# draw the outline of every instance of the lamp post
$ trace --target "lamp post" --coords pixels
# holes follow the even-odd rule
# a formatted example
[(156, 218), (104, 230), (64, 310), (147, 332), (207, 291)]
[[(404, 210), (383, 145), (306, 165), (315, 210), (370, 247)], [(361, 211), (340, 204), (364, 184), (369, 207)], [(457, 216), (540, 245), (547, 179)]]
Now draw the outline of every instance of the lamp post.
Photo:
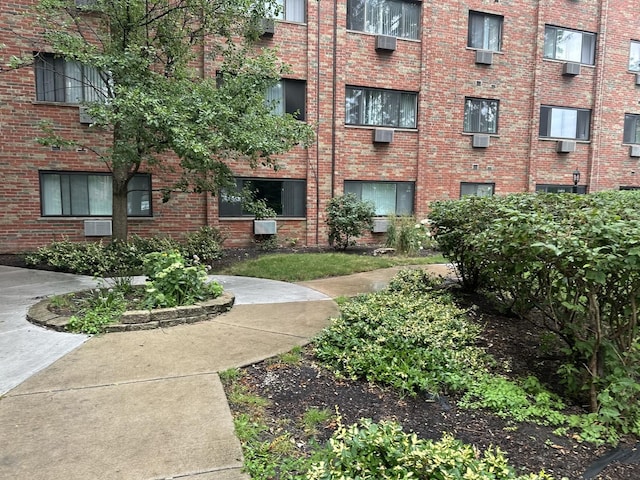
[(573, 193), (577, 194), (578, 192), (578, 188), (577, 186), (580, 180), (580, 176), (581, 176), (580, 172), (576, 169), (573, 173)]

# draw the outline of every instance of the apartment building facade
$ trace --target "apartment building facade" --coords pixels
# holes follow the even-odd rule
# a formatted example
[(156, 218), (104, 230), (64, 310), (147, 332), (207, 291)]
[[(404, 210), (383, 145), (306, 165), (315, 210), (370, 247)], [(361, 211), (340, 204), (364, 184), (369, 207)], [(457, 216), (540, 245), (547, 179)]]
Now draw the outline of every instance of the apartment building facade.
[[(239, 163), (232, 166), (239, 187), (250, 185), (276, 209), (278, 241), (303, 245), (327, 244), (325, 209), (330, 198), (347, 192), (374, 203), (379, 220), (402, 213), (425, 217), (431, 201), (470, 195), (500, 195), (518, 192), (586, 192), (640, 187), (640, 3), (629, 0), (449, 0), (439, 1), (385, 0), (280, 0), (284, 11), (272, 25), (267, 21), (259, 46), (275, 46), (292, 69), (266, 96), (278, 100), (281, 111), (298, 112), (299, 119), (313, 124), (317, 139), (309, 149), (297, 148), (278, 159), (281, 169), (252, 168)], [(49, 96), (46, 85), (55, 81), (55, 72), (45, 73), (35, 65), (34, 69), (0, 73), (0, 254), (26, 251), (62, 238), (78, 241), (102, 239), (109, 221), (109, 177), (90, 152), (42, 147), (36, 140), (41, 119), (53, 121), (70, 135), (109, 139), (88, 125), (77, 103), (69, 100), (72, 86), (63, 87), (61, 96)], [(149, 170), (135, 179), (129, 196), (130, 232), (141, 235), (162, 234), (177, 236), (208, 224), (223, 229), (228, 237), (227, 246), (247, 245), (254, 240), (254, 220), (228, 195), (176, 193), (168, 203), (161, 203), (162, 174)], [(20, 54), (30, 47), (12, 32), (29, 29), (18, 13), (33, 0), (16, 0), (15, 6), (0, 6), (0, 43), (5, 44), (4, 54)], [(377, 242), (384, 238), (384, 220), (362, 241)], [(203, 75), (216, 76), (216, 66), (203, 61)]]

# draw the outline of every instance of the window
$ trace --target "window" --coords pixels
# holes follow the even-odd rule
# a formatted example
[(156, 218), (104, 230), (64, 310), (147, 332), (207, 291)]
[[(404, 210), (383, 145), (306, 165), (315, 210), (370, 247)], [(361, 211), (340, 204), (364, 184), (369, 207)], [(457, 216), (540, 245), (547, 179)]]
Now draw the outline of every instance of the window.
[(94, 68), (74, 61), (69, 61), (50, 53), (37, 53), (35, 59), (36, 93), (36, 100), (41, 101), (71, 103), (79, 103), (97, 101), (103, 101), (107, 96), (107, 90), (104, 76)]
[(363, 201), (369, 201), (373, 203), (375, 210), (375, 215), (379, 216), (398, 215), (409, 215), (413, 214), (414, 197), (414, 182), (375, 182), (353, 181), (345, 181), (344, 186), (344, 190), (345, 194), (354, 194), (359, 199)]
[(278, 19), (292, 22), (305, 23), (306, 19), (306, 0), (276, 0), (276, 3), (280, 6), (279, 14), (274, 17)]
[(272, 106), (272, 112), (277, 115), (281, 115), (285, 113), (292, 114), (299, 120), (305, 120), (306, 86), (306, 81), (296, 80), (284, 79), (268, 89), (266, 95), (267, 102)]
[(421, 19), (421, 10), (419, 2), (396, 0), (347, 0), (347, 29), (410, 39), (418, 39)]
[(476, 133), (497, 134), (498, 110), (499, 100), (492, 100), (472, 98), (465, 99), (464, 122), (463, 131), (469, 133)]
[(219, 198), (219, 207), (220, 217), (229, 217), (252, 216), (247, 212), (242, 210), (241, 196), (233, 194), (248, 189), (254, 192), (257, 199), (264, 199), (269, 207), (276, 211), (278, 216), (293, 217), (306, 217), (306, 180), (260, 179), (236, 178), (236, 192), (222, 192)]
[[(110, 216), (112, 212), (112, 178), (110, 174), (90, 173), (40, 172), (41, 212), (43, 216)], [(151, 179), (149, 174), (137, 174), (129, 181), (128, 190), (128, 216), (151, 216)]]
[(590, 136), (590, 110), (558, 107), (540, 106), (540, 120), (539, 137), (563, 138), (582, 140), (588, 140)]
[(489, 197), (494, 195), (495, 187), (495, 183), (480, 183), (462, 182), (460, 190), (460, 197), (467, 196)]
[(541, 184), (536, 186), (536, 192), (541, 193), (571, 193), (586, 194), (586, 185), (576, 185), (578, 186), (571, 185), (549, 184)]
[(575, 62), (591, 65), (595, 64), (595, 34), (560, 28), (552, 26), (546, 26), (545, 31), (544, 54), (545, 58)]
[(634, 114), (625, 114), (624, 125), (623, 143), (636, 144), (640, 144), (640, 115)]
[(629, 71), (640, 72), (640, 41), (630, 41), (629, 65)]
[(350, 125), (365, 125), (407, 128), (416, 128), (417, 104), (417, 94), (390, 90), (383, 90), (355, 87), (346, 87), (346, 123)]
[(469, 11), (468, 38), (468, 47), (499, 52), (501, 48), (503, 16), (493, 15), (479, 12)]

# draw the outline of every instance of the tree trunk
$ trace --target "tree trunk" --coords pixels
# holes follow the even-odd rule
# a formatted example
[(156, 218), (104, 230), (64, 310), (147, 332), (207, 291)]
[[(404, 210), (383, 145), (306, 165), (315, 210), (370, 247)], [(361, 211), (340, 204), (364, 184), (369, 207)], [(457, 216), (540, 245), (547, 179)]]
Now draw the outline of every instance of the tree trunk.
[(128, 235), (128, 212), (127, 199), (129, 175), (128, 169), (126, 165), (113, 167), (112, 211), (112, 240), (117, 241), (126, 242)]

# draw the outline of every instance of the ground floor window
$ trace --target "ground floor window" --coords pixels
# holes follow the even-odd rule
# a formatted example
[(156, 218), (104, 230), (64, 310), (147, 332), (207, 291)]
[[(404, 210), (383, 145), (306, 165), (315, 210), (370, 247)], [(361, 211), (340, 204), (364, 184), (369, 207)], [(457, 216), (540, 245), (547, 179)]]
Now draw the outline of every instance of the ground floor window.
[(257, 199), (264, 199), (267, 203), (279, 216), (288, 217), (306, 217), (306, 180), (272, 179), (236, 178), (236, 192), (228, 191), (222, 192), (219, 198), (219, 211), (220, 217), (229, 217), (252, 216), (251, 214), (243, 210), (241, 199), (238, 193), (245, 189), (251, 190)]
[(586, 194), (586, 185), (571, 185), (549, 184), (537, 184), (536, 187), (536, 192), (545, 193), (571, 193)]
[(412, 215), (414, 210), (414, 193), (415, 187), (413, 182), (377, 182), (355, 181), (345, 181), (344, 186), (344, 190), (345, 194), (355, 194), (358, 199), (373, 202), (375, 209), (376, 216), (401, 215)]
[[(110, 216), (112, 212), (112, 176), (108, 173), (56, 172), (44, 172), (40, 173), (41, 213), (44, 216)], [(147, 174), (137, 174), (129, 181), (128, 190), (128, 216), (151, 216), (151, 177)]]
[(493, 196), (495, 192), (495, 183), (482, 183), (462, 182), (460, 190), (460, 196), (475, 196), (482, 197)]

